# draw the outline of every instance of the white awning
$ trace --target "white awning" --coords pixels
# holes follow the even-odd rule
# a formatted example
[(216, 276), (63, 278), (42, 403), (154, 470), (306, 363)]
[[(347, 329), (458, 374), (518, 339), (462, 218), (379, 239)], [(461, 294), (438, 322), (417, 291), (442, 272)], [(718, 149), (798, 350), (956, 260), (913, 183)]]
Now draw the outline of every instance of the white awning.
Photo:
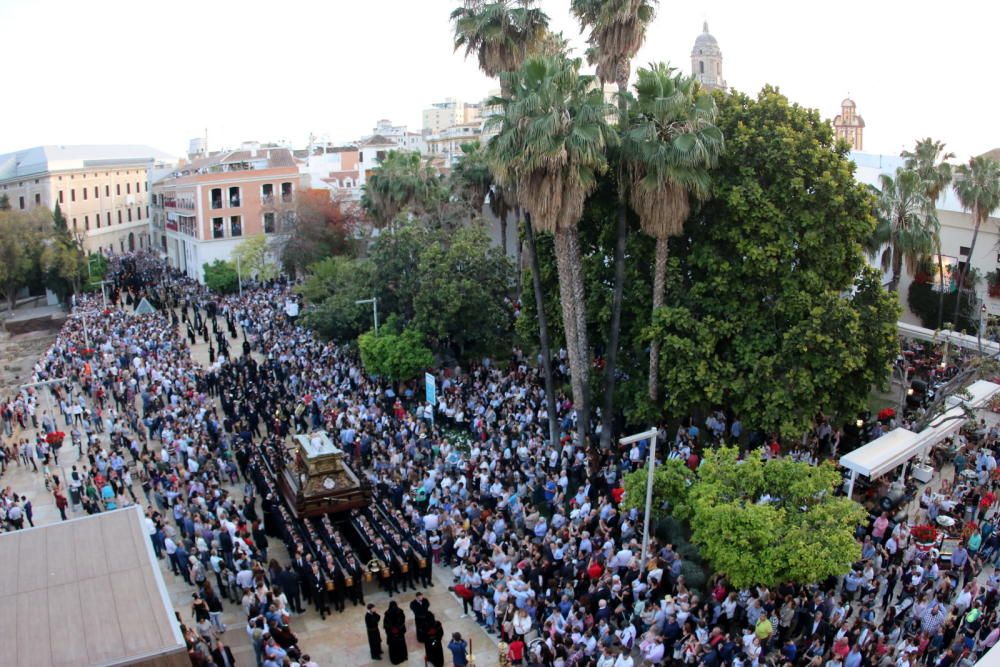
[(918, 449), (922, 450), (928, 450), (945, 439), (959, 432), (966, 421), (966, 412), (961, 406), (955, 406), (936, 418), (922, 431), (918, 435)]
[(840, 465), (859, 474), (872, 478), (876, 478), (902, 464), (920, 452), (921, 446), (919, 435), (902, 428), (896, 428), (873, 441), (845, 455), (840, 458)]
[(936, 331), (900, 321), (896, 325), (899, 334), (907, 337), (925, 341), (942, 343), (948, 341), (951, 345), (970, 350), (977, 350), (981, 348), (985, 354), (994, 355), (1000, 353), (1000, 344), (987, 339), (982, 340), (978, 337), (947, 330), (940, 330)]
[[(1000, 385), (984, 380), (978, 380), (970, 385), (960, 394), (956, 394), (947, 398), (946, 401), (949, 406), (957, 406), (963, 404), (972, 409), (976, 409), (984, 407), (995, 394), (1000, 391)], [(968, 398), (963, 397), (961, 394), (969, 394)]]

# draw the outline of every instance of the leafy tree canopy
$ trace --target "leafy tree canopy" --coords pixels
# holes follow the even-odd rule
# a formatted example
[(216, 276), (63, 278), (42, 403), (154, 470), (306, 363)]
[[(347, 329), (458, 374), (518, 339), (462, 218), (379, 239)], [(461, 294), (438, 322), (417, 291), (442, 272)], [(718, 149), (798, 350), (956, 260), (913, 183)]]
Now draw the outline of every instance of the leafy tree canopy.
[(874, 230), (873, 201), (869, 191), (855, 181), (845, 147), (835, 143), (831, 128), (814, 112), (792, 104), (773, 88), (765, 88), (755, 101), (742, 94), (718, 95), (719, 127), (727, 139), (727, 148), (714, 175), (714, 197), (691, 216), (674, 252), (668, 307), (657, 310), (648, 333), (662, 343), (661, 375), (665, 392), (665, 410), (679, 416), (704, 405), (730, 406), (749, 423), (793, 437), (807, 429), (817, 410), (848, 416), (865, 405), (871, 386), (884, 383), (896, 349), (894, 325), (899, 309), (892, 296), (880, 289), (877, 277), (865, 265), (861, 244)]
[[(852, 500), (833, 495), (841, 479), (836, 467), (830, 461), (818, 466), (785, 458), (765, 460), (761, 453), (752, 453), (742, 460), (736, 447), (722, 447), (706, 451), (704, 461), (695, 473), (674, 461), (657, 468), (654, 480), (654, 508), (666, 501), (676, 508), (675, 515), (689, 521), (692, 531), (692, 541), (699, 546), (701, 555), (736, 588), (760, 584), (774, 586), (782, 582), (811, 583), (846, 573), (860, 557), (860, 547), (854, 537), (855, 528), (866, 519), (865, 509)], [(643, 507), (645, 499), (645, 471), (626, 475), (626, 506)]]
[(266, 281), (275, 278), (278, 274), (278, 266), (271, 254), (266, 237), (262, 235), (257, 235), (241, 242), (232, 252), (233, 262), (238, 262), (239, 275), (245, 278), (253, 278), (260, 281)]
[(211, 263), (205, 263), (203, 268), (206, 286), (213, 290), (223, 293), (231, 293), (235, 292), (239, 289), (238, 276), (234, 262), (229, 261), (217, 260)]
[(389, 327), (382, 327), (377, 334), (372, 330), (360, 336), (358, 342), (362, 363), (367, 373), (397, 382), (412, 379), (426, 369), (434, 365), (433, 353), (424, 345), (421, 334), (413, 328), (406, 328), (400, 333), (392, 332)]
[(308, 279), (296, 289), (306, 300), (309, 306), (303, 316), (304, 323), (315, 330), (323, 338), (341, 342), (353, 340), (372, 326), (372, 314), (370, 306), (355, 303), (359, 300), (372, 298), (374, 267), (370, 260), (336, 256), (311, 265)]

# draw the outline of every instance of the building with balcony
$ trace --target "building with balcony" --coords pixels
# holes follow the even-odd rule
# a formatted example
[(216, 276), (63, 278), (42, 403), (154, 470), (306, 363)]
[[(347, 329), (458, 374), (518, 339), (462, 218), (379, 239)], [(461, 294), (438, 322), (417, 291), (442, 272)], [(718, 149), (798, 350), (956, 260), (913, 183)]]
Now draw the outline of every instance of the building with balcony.
[(481, 119), (483, 106), (481, 103), (465, 103), (453, 98), (448, 98), (443, 102), (435, 103), (423, 111), (423, 133), (432, 135), (440, 133), (449, 127), (475, 121)]
[(445, 167), (450, 168), (464, 154), (461, 145), (471, 142), (481, 140), (483, 135), (483, 121), (476, 120), (471, 122), (451, 126), (436, 134), (428, 135), (426, 139), (428, 157), (441, 157)]
[(203, 264), (229, 259), (234, 248), (245, 239), (259, 235), (276, 233), (281, 215), (291, 213), (296, 192), (302, 185), (302, 175), (291, 151), (286, 148), (261, 148), (255, 143), (247, 143), (239, 150), (223, 151), (185, 164), (152, 185), (151, 208), (154, 246), (166, 257), (169, 263), (199, 281), (204, 279)]
[(6, 195), (13, 209), (25, 210), (38, 206), (54, 209), (58, 202), (70, 230), (88, 252), (116, 253), (149, 247), (151, 243), (149, 202), (150, 174), (176, 164), (176, 159), (152, 147), (137, 145), (84, 145), (56, 146), (36, 147), (0, 156), (0, 195)]

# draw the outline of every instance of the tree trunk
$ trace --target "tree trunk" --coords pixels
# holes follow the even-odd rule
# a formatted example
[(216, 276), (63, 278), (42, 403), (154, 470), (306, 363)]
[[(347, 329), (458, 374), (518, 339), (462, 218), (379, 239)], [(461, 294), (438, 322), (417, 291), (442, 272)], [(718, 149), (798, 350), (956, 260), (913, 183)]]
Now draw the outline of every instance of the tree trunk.
[(508, 225), (506, 213), (502, 212), (503, 213), (500, 217), (500, 225), (501, 245), (504, 257), (506, 258), (508, 254)]
[(959, 331), (959, 325), (958, 320), (961, 306), (962, 292), (966, 275), (973, 258), (979, 230), (981, 223), (978, 208), (973, 208), (972, 214), (975, 221), (974, 231), (969, 250), (967, 262), (964, 265), (960, 264), (959, 277), (958, 275), (956, 301), (952, 323), (954, 330)]
[(943, 324), (943, 314), (944, 296), (945, 290), (943, 268), (944, 268), (942, 255), (939, 247), (938, 252), (938, 263), (940, 286), (939, 293), (938, 306), (937, 329), (940, 330)]
[(550, 446), (558, 449), (560, 440), (556, 404), (556, 396), (552, 371), (551, 350), (548, 332), (547, 319), (544, 307), (544, 297), (541, 283), (540, 270), (537, 253), (535, 234), (530, 221), (530, 214), (526, 214), (525, 234), (526, 234), (539, 329), (539, 340), (541, 349), (547, 406)]
[(560, 297), (571, 376), (574, 406), (577, 417), (577, 445), (585, 448), (589, 417), (589, 355), (587, 339), (584, 293), (578, 229), (574, 226), (567, 229), (558, 230), (555, 234), (555, 250), (559, 280)]
[[(659, 238), (656, 240), (655, 253), (654, 278), (652, 301), (652, 308), (654, 315), (656, 310), (664, 306), (665, 294), (666, 269), (669, 257), (669, 243), (668, 238)], [(648, 384), (648, 394), (654, 409), (659, 401), (659, 376), (660, 342), (654, 335), (650, 347), (650, 358)]]
[[(628, 235), (626, 202), (627, 196), (625, 175), (622, 171), (619, 175), (619, 195), (616, 212), (617, 216), (616, 237), (614, 256), (614, 272), (613, 295), (610, 326), (605, 357), (604, 390), (602, 407), (600, 444), (603, 449), (610, 449), (612, 440), (614, 419), (614, 399), (618, 353), (620, 342), (620, 329), (624, 282), (624, 257)], [(626, 71), (623, 81), (621, 77), (617, 83), (619, 94), (619, 128), (623, 133), (627, 120), (627, 108), (624, 93), (627, 87), (628, 75)]]
[(893, 278), (889, 286), (889, 291), (893, 293), (898, 293), (902, 268), (903, 260), (902, 254), (899, 248), (893, 247), (892, 250), (892, 262), (891, 266), (893, 273)]

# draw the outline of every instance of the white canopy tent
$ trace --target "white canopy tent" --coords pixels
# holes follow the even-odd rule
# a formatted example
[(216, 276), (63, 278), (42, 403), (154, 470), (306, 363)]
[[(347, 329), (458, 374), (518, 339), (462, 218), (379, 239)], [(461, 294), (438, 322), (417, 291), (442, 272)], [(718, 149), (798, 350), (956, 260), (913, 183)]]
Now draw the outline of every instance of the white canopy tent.
[(946, 412), (935, 419), (921, 432), (917, 433), (901, 428), (896, 428), (873, 441), (841, 457), (840, 465), (851, 471), (847, 495), (851, 497), (858, 473), (871, 479), (876, 478), (908, 461), (912, 458), (927, 451), (936, 444), (959, 431), (964, 423), (966, 410), (984, 407), (993, 396), (1000, 392), (1000, 384), (980, 380), (967, 387), (964, 392), (968, 397), (957, 395), (948, 398), (946, 402), (950, 407)]

